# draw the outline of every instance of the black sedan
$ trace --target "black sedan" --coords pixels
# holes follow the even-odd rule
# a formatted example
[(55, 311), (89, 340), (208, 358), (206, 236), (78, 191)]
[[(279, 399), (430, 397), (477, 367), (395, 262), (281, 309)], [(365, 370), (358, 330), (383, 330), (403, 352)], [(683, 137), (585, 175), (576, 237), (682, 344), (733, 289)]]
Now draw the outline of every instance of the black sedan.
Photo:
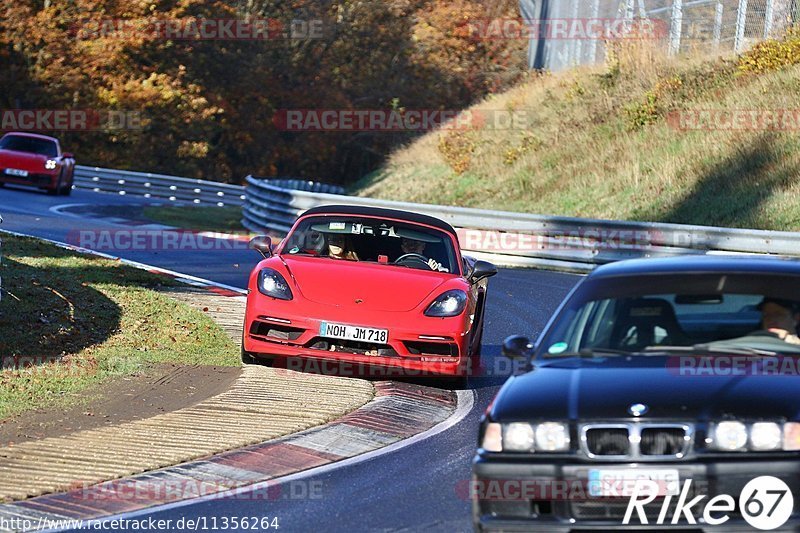
[(688, 258), (633, 260), (600, 267), (580, 282), (559, 308), (535, 344), (520, 336), (507, 338), (502, 349), (507, 357), (528, 359), (525, 373), (508, 379), (488, 408), (481, 423), (471, 489), (475, 527), (479, 530), (555, 531), (672, 528), (724, 531), (766, 529), (797, 530), (800, 517), (794, 510), (793, 497), (800, 496), (800, 347), (797, 329), (800, 318), (800, 261), (773, 258), (705, 256)]

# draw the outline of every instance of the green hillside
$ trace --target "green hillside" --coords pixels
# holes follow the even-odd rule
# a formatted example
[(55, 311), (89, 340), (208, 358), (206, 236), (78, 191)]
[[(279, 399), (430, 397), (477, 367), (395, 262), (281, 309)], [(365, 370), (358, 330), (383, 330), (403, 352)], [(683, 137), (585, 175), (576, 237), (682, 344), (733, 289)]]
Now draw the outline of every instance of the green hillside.
[(482, 126), (433, 132), (394, 153), (382, 168), (359, 182), (356, 193), (371, 197), (555, 215), (800, 230), (800, 35), (791, 32), (784, 40), (764, 42), (740, 57), (697, 57), (668, 59), (647, 48), (619, 48), (606, 66), (554, 75), (541, 75), (475, 106), (472, 110), (490, 116), (498, 110), (518, 111), (525, 120), (524, 127), (500, 128)]

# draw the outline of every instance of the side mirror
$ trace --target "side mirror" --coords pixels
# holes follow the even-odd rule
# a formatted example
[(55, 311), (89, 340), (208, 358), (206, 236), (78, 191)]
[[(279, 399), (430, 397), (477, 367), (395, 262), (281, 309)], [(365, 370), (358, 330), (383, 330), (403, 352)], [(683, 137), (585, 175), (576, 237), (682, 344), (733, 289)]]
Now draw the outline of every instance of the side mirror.
[(74, 157), (73, 153), (65, 152), (61, 155), (65, 158), (68, 158), (73, 159)]
[(475, 283), (483, 279), (496, 275), (498, 271), (494, 265), (486, 261), (479, 260), (474, 263), (474, 265), (469, 277), (470, 283)]
[(260, 235), (253, 238), (249, 241), (249, 247), (259, 252), (265, 259), (271, 257), (273, 253), (272, 241), (270, 237), (265, 235)]
[(517, 335), (508, 337), (504, 341), (502, 347), (502, 354), (511, 359), (527, 358), (530, 354), (534, 347), (534, 346), (528, 338), (524, 336)]

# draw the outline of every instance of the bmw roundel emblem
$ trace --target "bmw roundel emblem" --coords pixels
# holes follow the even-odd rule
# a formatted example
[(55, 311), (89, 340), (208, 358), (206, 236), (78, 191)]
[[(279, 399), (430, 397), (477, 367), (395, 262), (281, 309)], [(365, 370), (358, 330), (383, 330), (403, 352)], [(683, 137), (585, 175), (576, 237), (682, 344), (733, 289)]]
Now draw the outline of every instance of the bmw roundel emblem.
[(648, 406), (641, 403), (636, 403), (631, 405), (628, 409), (629, 413), (635, 417), (638, 417), (644, 414), (649, 410)]

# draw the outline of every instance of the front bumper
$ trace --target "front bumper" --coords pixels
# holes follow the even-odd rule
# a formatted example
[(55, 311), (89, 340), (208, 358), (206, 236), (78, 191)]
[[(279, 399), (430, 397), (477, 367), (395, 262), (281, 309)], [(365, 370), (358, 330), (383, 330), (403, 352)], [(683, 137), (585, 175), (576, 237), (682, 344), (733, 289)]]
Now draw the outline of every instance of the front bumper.
[[(412, 313), (369, 311), (348, 309), (345, 313), (334, 307), (328, 310), (324, 305), (310, 313), (299, 315), (290, 302), (266, 300), (258, 295), (253, 305), (249, 305), (245, 321), (244, 349), (256, 357), (275, 360), (279, 365), (294, 370), (357, 377), (404, 378), (465, 376), (470, 371), (468, 363), (469, 320), (462, 316), (445, 318), (419, 317)], [(321, 322), (333, 322), (389, 330), (387, 342), (380, 344), (336, 340), (319, 334)]]
[[(729, 518), (723, 525), (713, 526), (703, 522), (703, 508), (710, 498), (725, 493), (737, 501), (744, 486), (758, 476), (773, 476), (787, 483), (795, 498), (800, 498), (800, 462), (788, 459), (774, 460), (718, 460), (699, 462), (671, 462), (638, 464), (646, 468), (673, 468), (678, 470), (681, 482), (692, 479), (692, 491), (688, 501), (697, 496), (707, 496), (691, 509), (697, 523), (691, 524), (682, 516), (676, 525), (670, 525), (679, 496), (672, 497), (663, 525), (656, 524), (664, 501), (659, 499), (645, 507), (649, 524), (641, 524), (635, 512), (627, 526), (622, 524), (629, 498), (599, 498), (588, 495), (589, 468), (629, 467), (638, 466), (634, 463), (617, 464), (579, 463), (554, 464), (493, 461), (480, 456), (475, 459), (469, 497), (472, 501), (474, 526), (477, 531), (545, 531), (550, 532), (671, 529), (697, 531), (758, 531), (747, 523), (738, 507), (726, 514)], [(786, 523), (776, 531), (800, 531), (800, 513), (796, 510)]]
[(55, 187), (60, 172), (60, 168), (50, 171), (31, 172), (26, 176), (7, 175), (5, 167), (0, 167), (0, 182), (7, 183), (33, 186), (40, 187)]

